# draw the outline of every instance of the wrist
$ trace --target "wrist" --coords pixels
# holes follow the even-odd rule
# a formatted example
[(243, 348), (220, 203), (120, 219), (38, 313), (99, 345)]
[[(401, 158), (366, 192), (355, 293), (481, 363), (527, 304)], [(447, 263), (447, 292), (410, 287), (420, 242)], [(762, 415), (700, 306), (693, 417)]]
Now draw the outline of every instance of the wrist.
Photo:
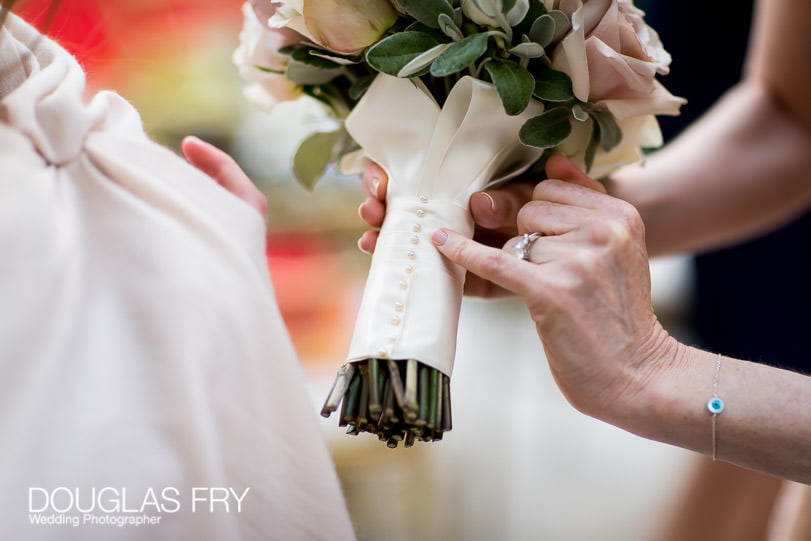
[(717, 355), (682, 344), (672, 338), (644, 386), (639, 390), (638, 398), (630, 410), (629, 416), (633, 421), (627, 429), (642, 437), (705, 453), (710, 453), (710, 415), (707, 410), (706, 401), (712, 394)]
[(633, 433), (651, 439), (661, 440), (662, 425), (665, 416), (678, 411), (672, 406), (677, 397), (674, 391), (689, 363), (688, 347), (674, 338), (657, 323), (657, 329), (650, 339), (640, 350), (639, 360), (627, 375), (627, 381), (624, 392), (612, 405), (605, 420)]

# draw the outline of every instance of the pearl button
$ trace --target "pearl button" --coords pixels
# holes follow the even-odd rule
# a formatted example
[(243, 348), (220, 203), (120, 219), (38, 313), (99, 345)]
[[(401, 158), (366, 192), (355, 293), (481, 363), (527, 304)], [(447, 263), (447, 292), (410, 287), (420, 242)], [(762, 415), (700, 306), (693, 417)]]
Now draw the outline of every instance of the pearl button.
[(409, 250), (407, 253), (407, 257), (412, 260), (416, 258), (416, 254), (413, 250)]
[(412, 235), (409, 240), (410, 240), (411, 244), (415, 244), (415, 245), (419, 243), (419, 237), (415, 235)]
[(417, 210), (416, 211), (416, 215), (421, 218), (425, 216), (425, 212), (423, 209), (419, 209)]
[(424, 196), (420, 196), (419, 199), (422, 203), (426, 203), (430, 200), (429, 199), (428, 197), (423, 195)]
[(402, 312), (404, 309), (404, 307), (403, 303), (399, 302), (396, 302), (394, 306), (394, 307), (397, 312)]
[(405, 268), (405, 272), (410, 274), (411, 273), (413, 272), (414, 268), (412, 265), (407, 265)]
[(391, 323), (392, 325), (397, 326), (401, 323), (401, 320), (399, 316), (394, 316), (393, 318), (392, 316)]
[(422, 231), (422, 228), (420, 224), (414, 224), (413, 228), (411, 229), (416, 233), (418, 233)]
[(408, 288), (408, 285), (406, 281), (402, 280), (399, 283), (400, 289), (405, 290)]

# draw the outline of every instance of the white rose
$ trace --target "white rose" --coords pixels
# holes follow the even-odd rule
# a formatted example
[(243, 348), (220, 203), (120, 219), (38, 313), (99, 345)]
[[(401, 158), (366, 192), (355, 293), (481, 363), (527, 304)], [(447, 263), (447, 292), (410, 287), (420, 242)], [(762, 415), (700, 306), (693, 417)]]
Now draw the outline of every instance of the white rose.
[(240, 44), (233, 56), (234, 63), (238, 66), (242, 77), (251, 83), (244, 91), (247, 98), (262, 108), (269, 108), (279, 101), (293, 100), (299, 97), (301, 92), (297, 84), (287, 79), (284, 74), (288, 58), (278, 53), (280, 48), (302, 41), (302, 36), (287, 28), (269, 28), (265, 21), (260, 20), (250, 2), (243, 4), (244, 24), (240, 37)]
[[(651, 148), (661, 146), (663, 140), (655, 115), (644, 115), (619, 120), (618, 123), (623, 135), (621, 142), (608, 153), (600, 149), (596, 152), (592, 166), (588, 173), (592, 178), (600, 178), (611, 173), (619, 167), (637, 162), (643, 157), (641, 148)], [(567, 156), (581, 169), (585, 171), (585, 152), (591, 136), (591, 120), (584, 122), (574, 122), (572, 133), (556, 150)]]
[(389, 0), (343, 0), (339, 2), (328, 2), (321, 0), (285, 0), (280, 2), (276, 12), (270, 20), (270, 25), (276, 27), (286, 27), (294, 30), (320, 45), (335, 52), (345, 54), (355, 54), (378, 41), (388, 28), (397, 20), (398, 14)]

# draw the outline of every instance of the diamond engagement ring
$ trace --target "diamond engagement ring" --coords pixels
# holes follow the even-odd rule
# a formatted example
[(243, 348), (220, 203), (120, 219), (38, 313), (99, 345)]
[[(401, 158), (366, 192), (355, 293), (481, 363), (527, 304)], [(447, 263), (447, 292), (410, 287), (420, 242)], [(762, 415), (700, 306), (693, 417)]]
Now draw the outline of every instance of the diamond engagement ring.
[(512, 252), (515, 257), (525, 261), (530, 261), (530, 257), (529, 250), (534, 241), (543, 236), (543, 233), (537, 232), (530, 233), (525, 233), (519, 241), (513, 248)]

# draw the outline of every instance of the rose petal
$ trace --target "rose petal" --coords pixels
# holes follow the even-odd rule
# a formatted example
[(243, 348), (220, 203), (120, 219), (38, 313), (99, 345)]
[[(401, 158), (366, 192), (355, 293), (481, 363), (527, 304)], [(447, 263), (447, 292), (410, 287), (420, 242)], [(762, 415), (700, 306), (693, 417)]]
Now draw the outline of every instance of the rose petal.
[(376, 42), (381, 36), (397, 19), (397, 14), (389, 0), (345, 0), (341, 2), (325, 2), (321, 0), (305, 0), (302, 14), (307, 28), (315, 41), (326, 48), (339, 53), (354, 54)]
[(240, 35), (240, 44), (233, 56), (233, 61), (239, 68), (241, 77), (253, 84), (245, 89), (245, 93), (249, 100), (263, 108), (267, 108), (278, 101), (294, 99), (300, 95), (300, 90), (296, 84), (286, 79), (283, 73), (264, 72), (261, 68), (278, 71), (284, 71), (288, 58), (278, 53), (279, 48), (301, 41), (302, 36), (286, 28), (276, 29), (264, 25), (258, 17), (250, 2), (243, 4), (244, 25)]
[(590, 84), (589, 77), (589, 70), (585, 47), (585, 37), (580, 12), (576, 11), (572, 16), (572, 29), (555, 48), (552, 55), (552, 67), (567, 74), (571, 79), (575, 97), (582, 101), (588, 101)]
[(658, 115), (669, 115), (674, 116), (679, 114), (679, 107), (687, 102), (684, 98), (673, 96), (659, 81), (654, 81), (652, 93), (646, 96), (633, 99), (609, 100), (602, 100), (601, 104), (606, 105), (611, 111), (617, 119), (624, 119), (647, 114)]

